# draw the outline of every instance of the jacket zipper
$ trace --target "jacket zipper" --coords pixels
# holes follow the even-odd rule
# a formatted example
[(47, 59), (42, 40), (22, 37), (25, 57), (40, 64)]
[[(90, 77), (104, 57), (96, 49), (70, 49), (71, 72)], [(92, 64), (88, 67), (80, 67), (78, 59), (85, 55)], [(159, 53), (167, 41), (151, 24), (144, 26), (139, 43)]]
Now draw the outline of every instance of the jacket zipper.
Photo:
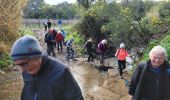
[(37, 74), (34, 78), (34, 92), (35, 90), (34, 100), (37, 100), (37, 83), (36, 85), (37, 81)]
[(37, 96), (36, 91), (35, 93), (34, 100), (36, 100)]
[(158, 79), (156, 80), (157, 86), (157, 90), (156, 88), (157, 93), (155, 94), (157, 94), (155, 100), (159, 99), (158, 98), (159, 93), (158, 95), (159, 89), (158, 88), (159, 84), (159, 80)]

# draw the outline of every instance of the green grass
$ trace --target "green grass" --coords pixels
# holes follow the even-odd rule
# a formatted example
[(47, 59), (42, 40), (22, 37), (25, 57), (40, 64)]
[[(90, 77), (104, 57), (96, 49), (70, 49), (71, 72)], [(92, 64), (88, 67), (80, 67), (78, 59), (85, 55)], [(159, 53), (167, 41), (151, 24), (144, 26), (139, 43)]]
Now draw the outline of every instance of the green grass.
[(20, 33), (18, 33), (22, 36), (26, 35), (26, 34), (30, 35), (34, 35), (34, 34), (31, 29), (32, 28), (24, 27), (20, 30)]

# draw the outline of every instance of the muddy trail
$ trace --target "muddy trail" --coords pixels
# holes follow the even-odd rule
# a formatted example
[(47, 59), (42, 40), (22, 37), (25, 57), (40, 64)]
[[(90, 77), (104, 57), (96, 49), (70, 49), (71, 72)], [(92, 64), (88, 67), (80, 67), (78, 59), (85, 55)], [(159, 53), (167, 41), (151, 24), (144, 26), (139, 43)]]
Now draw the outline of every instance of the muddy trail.
[[(64, 46), (63, 50), (64, 52), (59, 52), (55, 51), (57, 56), (56, 57), (56, 58), (61, 60), (66, 64), (67, 64), (78, 83), (82, 91), (85, 100), (128, 100), (128, 94), (124, 79), (121, 79), (118, 74), (117, 63), (115, 58), (107, 58), (105, 61), (105, 65), (114, 68), (107, 70), (109, 71), (98, 70), (96, 66), (100, 66), (99, 61), (97, 60), (93, 61), (95, 62), (88, 63), (86, 57), (79, 57), (74, 60), (69, 60), (71, 61), (67, 62), (64, 56), (64, 54), (66, 48)], [(21, 73), (18, 69), (9, 69), (11, 70), (6, 70), (5, 73), (1, 72), (0, 73), (0, 100), (20, 100), (20, 96), (23, 85)], [(46, 45), (43, 40), (44, 34), (46, 33), (42, 30), (37, 29), (33, 30), (36, 34), (36, 36), (40, 42), (40, 43), (44, 48), (45, 52), (46, 50)], [(126, 72), (124, 72), (124, 78), (129, 80), (130, 75)]]

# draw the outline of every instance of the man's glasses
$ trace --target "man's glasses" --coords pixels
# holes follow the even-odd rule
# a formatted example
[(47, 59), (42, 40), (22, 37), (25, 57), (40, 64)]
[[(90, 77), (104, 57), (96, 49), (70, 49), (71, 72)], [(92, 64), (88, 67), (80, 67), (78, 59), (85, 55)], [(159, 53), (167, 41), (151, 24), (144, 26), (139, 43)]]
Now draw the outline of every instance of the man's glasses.
[(27, 62), (24, 63), (16, 64), (13, 65), (21, 67), (26, 67), (30, 64)]

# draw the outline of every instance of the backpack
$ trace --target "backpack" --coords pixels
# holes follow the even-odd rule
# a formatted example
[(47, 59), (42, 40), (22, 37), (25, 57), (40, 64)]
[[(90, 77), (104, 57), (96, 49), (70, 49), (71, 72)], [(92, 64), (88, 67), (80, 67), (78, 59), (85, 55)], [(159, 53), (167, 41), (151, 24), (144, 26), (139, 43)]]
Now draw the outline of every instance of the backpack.
[[(118, 49), (118, 53), (117, 53), (116, 57), (119, 55), (120, 49)], [(126, 48), (125, 51), (126, 52), (127, 52)]]

